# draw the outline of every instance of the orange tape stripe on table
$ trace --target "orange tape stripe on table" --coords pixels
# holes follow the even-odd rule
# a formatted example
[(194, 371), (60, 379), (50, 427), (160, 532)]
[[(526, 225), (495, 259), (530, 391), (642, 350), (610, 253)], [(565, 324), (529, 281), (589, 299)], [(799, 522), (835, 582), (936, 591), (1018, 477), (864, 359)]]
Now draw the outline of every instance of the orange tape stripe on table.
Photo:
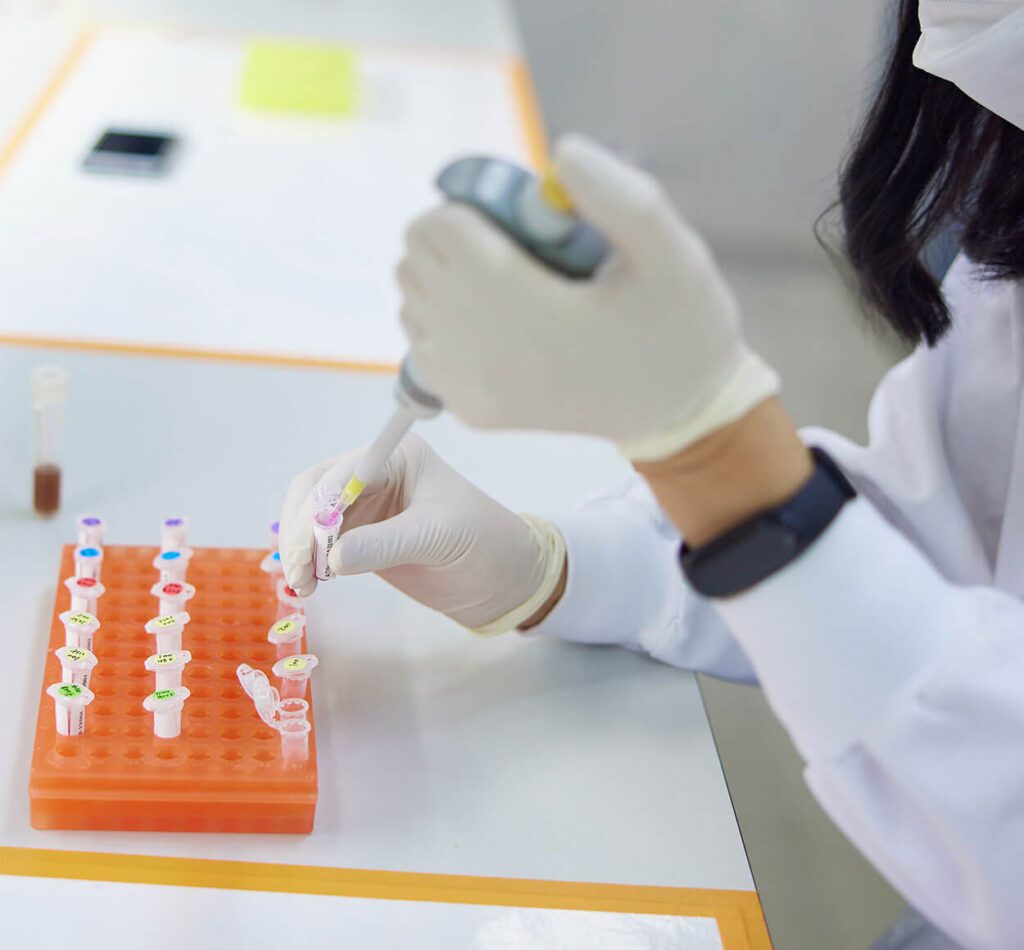
[(565, 909), (715, 918), (726, 950), (766, 950), (771, 947), (756, 893), (745, 891), (585, 883), (341, 868), (9, 847), (0, 847), (0, 873), (6, 875), (276, 892), (408, 901)]

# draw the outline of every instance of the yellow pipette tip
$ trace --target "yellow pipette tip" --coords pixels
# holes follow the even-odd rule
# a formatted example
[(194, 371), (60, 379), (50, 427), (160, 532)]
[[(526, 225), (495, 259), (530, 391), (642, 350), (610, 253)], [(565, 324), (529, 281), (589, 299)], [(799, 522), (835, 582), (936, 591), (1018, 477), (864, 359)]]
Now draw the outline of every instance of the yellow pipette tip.
[(545, 203), (555, 210), (565, 213), (572, 211), (572, 201), (557, 177), (554, 164), (547, 167), (541, 177), (540, 184), (540, 194)]
[(343, 511), (349, 507), (360, 495), (365, 487), (365, 483), (353, 476), (348, 481), (343, 489), (339, 499), (339, 507)]

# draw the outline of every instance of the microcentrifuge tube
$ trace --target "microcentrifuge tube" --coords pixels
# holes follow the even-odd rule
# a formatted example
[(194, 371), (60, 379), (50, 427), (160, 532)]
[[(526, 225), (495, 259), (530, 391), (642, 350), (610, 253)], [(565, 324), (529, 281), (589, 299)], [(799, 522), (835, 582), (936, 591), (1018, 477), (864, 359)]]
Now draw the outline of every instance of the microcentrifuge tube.
[(182, 611), (186, 602), (194, 596), (196, 591), (194, 586), (186, 582), (173, 582), (157, 582), (150, 590), (151, 594), (159, 599), (159, 611), (162, 616), (177, 613)]
[(301, 698), (305, 696), (309, 679), (318, 662), (317, 657), (311, 654), (295, 654), (278, 660), (272, 668), (272, 672), (280, 681), (279, 691), (282, 699)]
[(156, 654), (166, 654), (177, 653), (182, 650), (182, 634), (191, 617), (188, 612), (181, 611), (176, 613), (169, 613), (153, 618), (146, 623), (144, 628), (146, 633), (155, 636), (156, 642)]
[(304, 613), (304, 609), (307, 599), (301, 597), (289, 586), (284, 578), (279, 578), (276, 589), (278, 605), (278, 618), (282, 619), (296, 613), (300, 614)]
[(277, 658), (284, 658), (301, 653), (301, 642), (305, 625), (305, 615), (296, 613), (284, 616), (270, 627), (267, 638), (277, 649)]
[(85, 730), (85, 707), (95, 699), (93, 692), (85, 686), (66, 683), (50, 685), (45, 692), (54, 700), (55, 708), (56, 730), (60, 736), (80, 736)]
[(281, 736), (281, 743), (282, 759), (286, 765), (300, 765), (309, 759), (309, 736), (311, 729), (310, 723), (304, 719), (288, 719), (279, 721), (276, 726)]
[(34, 507), (37, 513), (44, 515), (52, 515), (59, 509), (61, 493), (61, 477), (60, 458), (68, 384), (68, 373), (60, 367), (49, 365), (35, 367), (31, 374), (31, 394), (36, 423), (36, 453), (34, 475)]
[(90, 649), (75, 646), (71, 647), (65, 646), (58, 648), (54, 652), (62, 666), (62, 681), (67, 684), (71, 684), (88, 687), (93, 668), (97, 665), (98, 661)]
[(175, 689), (181, 685), (183, 670), (193, 657), (187, 649), (153, 654), (144, 661), (145, 668), (149, 671), (155, 673), (155, 687), (157, 691), (169, 689)]
[(161, 527), (161, 551), (178, 550), (186, 547), (188, 524), (188, 518), (184, 516), (175, 516), (163, 520)]
[(59, 618), (65, 629), (65, 647), (72, 649), (78, 649), (92, 651), (94, 634), (100, 628), (100, 622), (92, 613), (82, 610), (71, 610), (60, 613)]
[(90, 546), (80, 546), (75, 549), (73, 556), (75, 567), (75, 576), (96, 579), (100, 579), (103, 556), (102, 548)]
[(94, 515), (82, 515), (77, 518), (78, 544), (80, 548), (89, 547), (102, 548), (105, 530), (105, 522), (101, 517)]
[(269, 533), (270, 549), (275, 552), (279, 547), (279, 530), (280, 528), (279, 521), (275, 520), (269, 525)]
[(192, 550), (188, 548), (163, 550), (153, 560), (153, 567), (160, 572), (160, 582), (165, 583), (181, 583), (185, 581), (189, 563), (193, 555)]
[(158, 689), (146, 697), (143, 701), (144, 710), (154, 713), (154, 735), (159, 738), (175, 738), (180, 735), (182, 710), (185, 702), (190, 697), (190, 692), (187, 686), (169, 689)]
[(71, 596), (71, 611), (84, 611), (96, 616), (98, 599), (106, 592), (102, 583), (94, 578), (82, 577), (71, 577), (63, 581)]

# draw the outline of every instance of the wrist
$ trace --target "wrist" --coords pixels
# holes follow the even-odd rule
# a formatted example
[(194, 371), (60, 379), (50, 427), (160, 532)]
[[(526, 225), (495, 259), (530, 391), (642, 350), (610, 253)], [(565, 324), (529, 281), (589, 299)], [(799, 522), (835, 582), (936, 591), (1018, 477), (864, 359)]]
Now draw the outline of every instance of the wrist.
[(533, 615), (519, 625), (517, 629), (521, 631), (526, 631), (538, 625), (545, 620), (561, 600), (566, 590), (568, 575), (568, 555), (564, 554), (562, 566), (558, 581), (550, 596)]
[(793, 495), (814, 471), (811, 457), (778, 399), (772, 397), (759, 403), (740, 419), (718, 429), (674, 455), (655, 462), (635, 462), (634, 468), (647, 482), (665, 513), (692, 547), (697, 547), (720, 535), (761, 511), (779, 504)]

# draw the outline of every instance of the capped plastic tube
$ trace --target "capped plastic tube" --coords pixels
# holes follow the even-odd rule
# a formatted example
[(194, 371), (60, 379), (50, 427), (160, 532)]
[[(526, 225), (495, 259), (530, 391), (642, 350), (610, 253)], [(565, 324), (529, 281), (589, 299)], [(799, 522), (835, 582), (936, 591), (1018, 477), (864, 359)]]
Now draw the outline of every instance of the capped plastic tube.
[(301, 642), (305, 626), (305, 615), (298, 613), (284, 616), (269, 627), (267, 638), (277, 649), (277, 658), (284, 658), (301, 653)]
[(161, 551), (179, 550), (187, 546), (188, 517), (182, 516), (173, 516), (164, 520), (161, 525)]
[(279, 521), (275, 520), (269, 525), (269, 546), (272, 551), (277, 551), (279, 547), (279, 534), (280, 526)]
[(180, 735), (182, 710), (185, 702), (190, 697), (190, 692), (186, 686), (169, 689), (157, 689), (143, 700), (143, 707), (154, 714), (154, 735), (159, 738), (175, 738)]
[(104, 519), (96, 515), (82, 515), (77, 518), (78, 547), (102, 547), (103, 543), (106, 525)]
[(317, 656), (310, 654), (296, 654), (278, 660), (272, 668), (273, 674), (280, 679), (279, 691), (282, 699), (302, 698), (306, 695), (307, 685), (313, 671), (318, 664)]
[(79, 546), (74, 550), (75, 576), (100, 580), (103, 557), (103, 548), (92, 546)]
[(97, 616), (97, 603), (106, 591), (102, 583), (94, 578), (82, 577), (66, 578), (64, 582), (71, 596), (71, 611), (83, 611)]
[(154, 568), (160, 572), (160, 582), (165, 583), (184, 583), (189, 564), (193, 554), (192, 550), (188, 548), (163, 550), (155, 557), (152, 563)]
[(314, 566), (315, 576), (320, 580), (329, 580), (334, 576), (329, 564), (329, 556), (338, 538), (343, 521), (341, 510), (327, 507), (316, 511), (313, 518), (314, 548)]
[(181, 611), (176, 613), (169, 613), (153, 618), (145, 624), (145, 632), (156, 637), (156, 654), (176, 653), (182, 650), (182, 634), (185, 627), (191, 619), (188, 612)]
[(97, 665), (98, 661), (95, 655), (87, 648), (65, 646), (59, 648), (54, 651), (62, 667), (62, 681), (67, 684), (71, 684), (88, 687), (93, 668)]
[(286, 765), (298, 765), (307, 761), (309, 757), (309, 736), (311, 729), (310, 723), (304, 719), (288, 719), (279, 721), (276, 726), (281, 736), (281, 745), (282, 759)]
[(81, 649), (92, 652), (93, 647), (93, 639), (95, 632), (100, 628), (100, 623), (94, 615), (86, 611), (78, 611), (70, 610), (60, 613), (59, 618), (65, 629), (65, 646), (70, 649)]
[(260, 570), (267, 574), (272, 590), (276, 591), (278, 581), (283, 579), (283, 568), (280, 557), (280, 553), (275, 549), (266, 555), (262, 560), (260, 564)]
[(182, 674), (185, 667), (192, 659), (191, 651), (185, 650), (156, 653), (147, 658), (144, 663), (146, 670), (155, 673), (155, 687), (157, 691), (177, 688), (181, 686)]
[(62, 367), (51, 365), (42, 365), (34, 368), (31, 373), (31, 395), (36, 424), (36, 462), (34, 470), (34, 507), (37, 513), (46, 516), (54, 514), (60, 508), (61, 486), (61, 461), (65, 411), (68, 389), (68, 374)]
[(183, 611), (185, 605), (196, 593), (195, 587), (187, 582), (157, 582), (150, 590), (151, 594), (159, 599), (159, 610), (161, 615), (175, 614)]
[(94, 693), (87, 687), (77, 684), (61, 683), (49, 686), (45, 692), (54, 700), (57, 733), (63, 736), (77, 736), (85, 732), (85, 707), (95, 699)]
[(277, 581), (278, 618), (282, 619), (287, 616), (298, 613), (303, 614), (307, 598), (299, 597), (295, 590), (288, 585), (283, 577)]
[(309, 704), (305, 699), (292, 697), (290, 698), (282, 698), (278, 706), (278, 713), (279, 721), (283, 721), (291, 719), (297, 719), (306, 720), (308, 716)]

